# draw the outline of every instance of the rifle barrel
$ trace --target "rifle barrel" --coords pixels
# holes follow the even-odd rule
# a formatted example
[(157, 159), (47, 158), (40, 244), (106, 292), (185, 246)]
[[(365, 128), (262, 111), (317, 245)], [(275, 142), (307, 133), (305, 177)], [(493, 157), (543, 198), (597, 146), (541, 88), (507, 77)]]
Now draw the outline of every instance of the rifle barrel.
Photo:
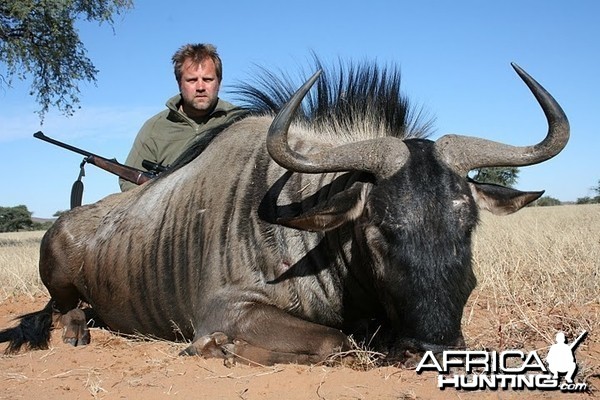
[(581, 341), (587, 334), (587, 331), (585, 330), (568, 346), (572, 349), (573, 349), (578, 346), (578, 345)]
[(35, 133), (34, 132), (33, 136), (38, 139), (45, 141), (58, 146), (88, 157), (92, 156), (97, 158), (101, 158), (101, 157), (89, 152), (59, 141), (46, 136), (43, 132), (39, 131)]

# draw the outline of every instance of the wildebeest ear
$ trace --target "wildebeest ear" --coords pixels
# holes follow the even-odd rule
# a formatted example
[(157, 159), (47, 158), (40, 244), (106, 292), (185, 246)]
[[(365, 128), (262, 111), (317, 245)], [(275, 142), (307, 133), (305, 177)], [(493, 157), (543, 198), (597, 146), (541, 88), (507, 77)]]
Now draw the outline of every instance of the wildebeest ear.
[(479, 208), (487, 210), (497, 215), (507, 215), (516, 212), (528, 204), (542, 196), (545, 191), (525, 192), (493, 184), (480, 183), (470, 180), (469, 185), (474, 199)]
[(277, 223), (284, 226), (302, 230), (320, 232), (325, 232), (336, 228), (347, 222), (355, 220), (362, 214), (364, 207), (366, 195), (366, 186), (356, 184), (350, 188), (336, 194), (330, 198), (297, 216), (286, 218), (277, 218)]

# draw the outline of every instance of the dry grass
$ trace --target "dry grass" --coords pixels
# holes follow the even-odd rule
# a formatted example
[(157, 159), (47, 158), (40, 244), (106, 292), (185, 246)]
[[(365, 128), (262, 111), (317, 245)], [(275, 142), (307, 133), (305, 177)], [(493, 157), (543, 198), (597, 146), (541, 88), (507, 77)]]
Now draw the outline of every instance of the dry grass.
[(39, 231), (29, 232), (0, 233), (0, 302), (11, 296), (20, 295), (26, 295), (33, 297), (41, 293), (46, 293), (38, 273), (39, 252), (40, 242), (44, 232)]
[(592, 333), (600, 325), (600, 205), (582, 205), (535, 208), (528, 208), (510, 216), (498, 217), (485, 213), (476, 235), (474, 249), (474, 266), (479, 286), (470, 299), (470, 306), (465, 314), (464, 326), (468, 334), (474, 312), (486, 310), (495, 321), (489, 325), (496, 330), (492, 338), (486, 331), (476, 332), (471, 339), (484, 347), (507, 348), (517, 348), (526, 343), (552, 344), (557, 331), (561, 330), (574, 339), (582, 330), (587, 330), (593, 339)]
[[(564, 330), (571, 339), (585, 329), (589, 332), (588, 340), (593, 340), (600, 324), (600, 205), (582, 205), (535, 208), (527, 208), (511, 216), (497, 217), (484, 212), (474, 240), (474, 266), (479, 284), (471, 297), (465, 313), (463, 324), (468, 346), (501, 349), (537, 346), (546, 347), (552, 343), (557, 330)], [(27, 294), (32, 297), (46, 292), (39, 279), (37, 270), (39, 245), (43, 232), (24, 232), (22, 233), (0, 234), (0, 302), (11, 296)]]

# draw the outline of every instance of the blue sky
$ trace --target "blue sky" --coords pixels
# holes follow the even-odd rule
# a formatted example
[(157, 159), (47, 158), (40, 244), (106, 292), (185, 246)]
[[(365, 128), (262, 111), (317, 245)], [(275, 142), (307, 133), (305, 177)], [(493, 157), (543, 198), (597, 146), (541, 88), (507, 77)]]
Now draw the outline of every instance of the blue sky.
[[(434, 139), (446, 133), (473, 135), (517, 145), (538, 143), (548, 130), (543, 115), (531, 94), (509, 66), (514, 60), (550, 91), (563, 107), (571, 123), (571, 141), (560, 155), (540, 165), (522, 168), (517, 188), (524, 190), (546, 190), (546, 194), (567, 202), (593, 193), (589, 190), (600, 180), (600, 165), (597, 154), (600, 149), (597, 118), (600, 112), (600, 23), (600, 2), (593, 0), (567, 2), (563, 0), (445, 1), (364, 1), (345, 0), (202, 2), (185, 0), (168, 7), (157, 1), (137, 1), (134, 8), (116, 19), (114, 27), (81, 21), (78, 25), (81, 38), (99, 72), (96, 84), (81, 84), (81, 108), (70, 118), (52, 109), (41, 127), (34, 98), (28, 95), (30, 82), (14, 80), (11, 88), (0, 87), (0, 147), (1, 173), (0, 207), (24, 204), (38, 217), (50, 217), (55, 211), (68, 209), (70, 188), (77, 176), (82, 157), (31, 137), (38, 129), (53, 137), (106, 157), (124, 161), (138, 130), (146, 119), (163, 109), (166, 100), (178, 92), (169, 58), (183, 43), (208, 42), (216, 45), (225, 65), (221, 97), (233, 101), (229, 87), (252, 77), (257, 65), (293, 73), (308, 66), (312, 50), (326, 61), (336, 62), (338, 58), (359, 61), (369, 60), (401, 66), (404, 93), (436, 118)], [(118, 190), (116, 177), (91, 165), (86, 168), (84, 203), (93, 202)]]

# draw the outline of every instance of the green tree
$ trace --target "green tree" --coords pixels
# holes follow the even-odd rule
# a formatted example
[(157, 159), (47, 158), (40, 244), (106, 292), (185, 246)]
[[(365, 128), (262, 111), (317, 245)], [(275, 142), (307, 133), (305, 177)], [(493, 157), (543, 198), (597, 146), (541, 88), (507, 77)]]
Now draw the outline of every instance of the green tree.
[(472, 172), (474, 181), (485, 183), (490, 183), (510, 187), (514, 187), (518, 180), (519, 168), (515, 167), (487, 167), (473, 170)]
[(593, 202), (591, 197), (588, 196), (584, 196), (586, 197), (577, 198), (576, 203), (577, 204), (590, 204)]
[(32, 226), (31, 229), (31, 230), (36, 231), (45, 231), (47, 230), (53, 225), (54, 221), (50, 221), (38, 222), (34, 221)]
[(552, 206), (561, 205), (561, 201), (555, 198), (548, 196), (544, 196), (539, 199), (535, 202), (534, 203), (535, 206)]
[(59, 217), (68, 211), (69, 210), (60, 210), (56, 211), (53, 215), (53, 217), (59, 218), (57, 217)]
[(596, 196), (592, 197), (588, 196), (576, 199), (576, 204), (600, 204), (600, 181), (599, 179), (597, 185), (591, 188), (592, 191), (596, 193)]
[(112, 26), (114, 16), (133, 6), (133, 0), (1, 0), (0, 5), (0, 62), (6, 65), (5, 76), (0, 75), (0, 85), (11, 85), (12, 77), (16, 76), (20, 79), (33, 78), (29, 95), (34, 95), (41, 108), (38, 112), (42, 120), (50, 106), (54, 106), (67, 115), (72, 115), (79, 102), (79, 81), (95, 82), (98, 71), (86, 54), (86, 50), (75, 27), (75, 21), (80, 18), (90, 21), (105, 22)]
[(600, 180), (598, 180), (597, 185), (591, 188), (592, 190), (592, 191), (596, 192), (597, 198), (600, 197)]
[(20, 205), (13, 207), (0, 207), (0, 232), (13, 232), (21, 230), (27, 230), (31, 229), (33, 222), (31, 218), (32, 213), (27, 208), (25, 205)]

